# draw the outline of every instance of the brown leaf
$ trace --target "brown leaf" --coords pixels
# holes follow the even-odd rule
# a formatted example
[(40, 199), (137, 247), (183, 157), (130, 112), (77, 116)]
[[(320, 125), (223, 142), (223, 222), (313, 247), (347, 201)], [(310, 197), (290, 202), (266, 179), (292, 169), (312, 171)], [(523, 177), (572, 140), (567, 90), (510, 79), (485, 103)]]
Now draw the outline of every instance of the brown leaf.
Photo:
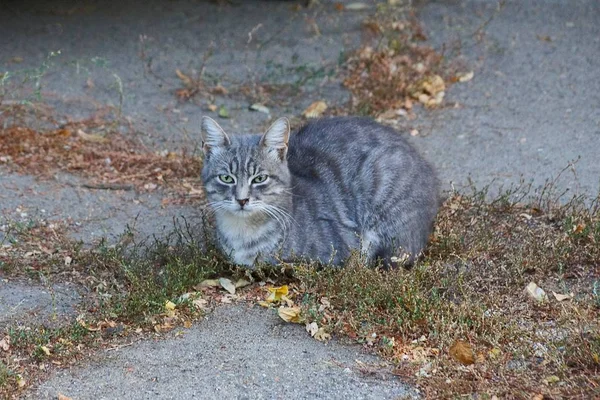
[(59, 393), (57, 397), (58, 399), (59, 400), (72, 400), (71, 398), (60, 393)]
[(77, 134), (80, 139), (84, 141), (98, 143), (108, 143), (109, 141), (106, 137), (96, 134), (88, 134), (82, 130), (78, 128), (77, 133)]
[(10, 336), (6, 336), (1, 340), (0, 341), (0, 349), (7, 351), (10, 349)]
[(475, 361), (475, 357), (472, 348), (470, 344), (461, 340), (457, 340), (450, 348), (449, 351), (450, 356), (461, 363), (465, 365), (472, 365)]

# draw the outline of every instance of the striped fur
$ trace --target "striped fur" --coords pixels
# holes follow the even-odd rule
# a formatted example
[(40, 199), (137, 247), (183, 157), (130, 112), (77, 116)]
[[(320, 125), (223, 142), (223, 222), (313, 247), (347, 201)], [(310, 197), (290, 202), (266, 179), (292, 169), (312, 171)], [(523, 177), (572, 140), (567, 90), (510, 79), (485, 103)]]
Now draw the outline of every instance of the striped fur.
[[(202, 176), (209, 204), (215, 214), (218, 244), (238, 264), (251, 266), (258, 260), (270, 260), (277, 252), (284, 260), (296, 256), (340, 265), (349, 255), (352, 249), (360, 249), (370, 261), (380, 257), (388, 264), (394, 264), (398, 259), (412, 261), (425, 247), (438, 207), (438, 181), (432, 168), (396, 131), (365, 118), (341, 117), (313, 121), (290, 136), (287, 120), (278, 119), (264, 135), (226, 135), (214, 120), (203, 118), (203, 135), (205, 158)], [(227, 180), (231, 177), (234, 182), (224, 183), (220, 176)], [(267, 175), (265, 182), (256, 183)]]

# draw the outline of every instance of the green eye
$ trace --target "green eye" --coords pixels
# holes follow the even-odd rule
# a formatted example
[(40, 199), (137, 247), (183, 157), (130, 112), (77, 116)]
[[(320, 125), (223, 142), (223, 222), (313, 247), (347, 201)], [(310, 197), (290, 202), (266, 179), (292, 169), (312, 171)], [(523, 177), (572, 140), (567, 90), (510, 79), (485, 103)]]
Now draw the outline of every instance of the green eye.
[(252, 183), (261, 183), (266, 181), (268, 177), (268, 175), (257, 175), (252, 181)]
[(230, 184), (234, 182), (234, 180), (232, 176), (228, 175), (219, 175), (218, 177), (223, 183)]

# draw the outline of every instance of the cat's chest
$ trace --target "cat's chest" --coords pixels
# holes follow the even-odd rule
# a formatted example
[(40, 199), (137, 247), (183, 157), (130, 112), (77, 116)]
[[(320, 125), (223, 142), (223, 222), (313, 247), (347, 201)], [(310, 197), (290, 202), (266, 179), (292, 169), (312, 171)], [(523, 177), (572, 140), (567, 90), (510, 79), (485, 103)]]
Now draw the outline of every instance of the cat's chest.
[(273, 221), (268, 221), (261, 223), (252, 222), (243, 216), (233, 215), (222, 215), (216, 220), (218, 230), (221, 236), (226, 239), (229, 245), (234, 248), (243, 247), (268, 247), (278, 240), (276, 225)]

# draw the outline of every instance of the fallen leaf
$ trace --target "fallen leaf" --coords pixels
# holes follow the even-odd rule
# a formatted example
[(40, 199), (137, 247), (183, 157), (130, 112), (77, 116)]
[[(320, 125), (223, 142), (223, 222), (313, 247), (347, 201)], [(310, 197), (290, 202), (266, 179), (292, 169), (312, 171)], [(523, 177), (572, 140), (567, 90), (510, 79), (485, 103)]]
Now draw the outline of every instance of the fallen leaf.
[(559, 382), (560, 380), (560, 378), (559, 377), (555, 375), (552, 375), (545, 378), (544, 378), (543, 382), (547, 385), (548, 385)]
[(461, 363), (465, 365), (472, 365), (475, 361), (474, 353), (470, 344), (461, 340), (458, 340), (450, 347), (449, 352), (450, 356)]
[(188, 329), (192, 327), (192, 324), (190, 320), (185, 320), (183, 326), (184, 324), (184, 327)]
[(467, 82), (473, 79), (474, 75), (474, 72), (472, 71), (465, 73), (458, 76), (458, 81), (461, 82)]
[(219, 280), (215, 279), (209, 279), (202, 281), (202, 282), (194, 287), (195, 289), (196, 287), (196, 286), (200, 288), (211, 287), (219, 287), (220, 285), (220, 284)]
[(40, 346), (40, 348), (44, 353), (46, 356), (50, 356), (51, 353), (49, 348), (45, 346)]
[(249, 108), (251, 111), (255, 111), (260, 112), (267, 114), (270, 114), (270, 109), (265, 106), (259, 103), (254, 103), (256, 104), (252, 104)]
[(17, 385), (19, 388), (23, 388), (26, 384), (26, 382), (24, 378), (20, 375), (17, 375), (16, 379), (17, 383)]
[(573, 293), (569, 294), (560, 294), (553, 291), (554, 292), (552, 292), (557, 301), (561, 301), (570, 300), (573, 298)]
[(64, 265), (66, 266), (70, 266), (72, 262), (72, 258), (68, 256), (67, 255), (64, 259)]
[(219, 109), (218, 114), (219, 117), (224, 118), (229, 118), (229, 113), (225, 106), (222, 105)]
[(365, 10), (371, 8), (367, 4), (359, 2), (353, 2), (355, 3), (350, 3), (344, 6), (346, 10), (354, 11), (358, 11)]
[(105, 137), (101, 135), (95, 134), (89, 134), (80, 129), (77, 130), (77, 135), (81, 140), (89, 142), (100, 143), (106, 143), (110, 141)]
[(10, 348), (10, 336), (6, 336), (1, 340), (0, 341), (0, 349), (2, 349), (4, 351), (8, 351)]
[(316, 322), (312, 322), (308, 324), (306, 324), (306, 331), (312, 336), (310, 337), (314, 337), (317, 332), (318, 332), (319, 328), (317, 323)]
[(313, 337), (317, 340), (320, 341), (326, 341), (331, 339), (331, 335), (325, 331), (323, 327), (320, 327)]
[(498, 357), (501, 353), (501, 350), (497, 348), (492, 348), (488, 353), (489, 358), (494, 359)]
[(271, 287), (266, 289), (270, 292), (270, 293), (266, 300), (266, 301), (271, 303), (273, 302), (277, 302), (281, 301), (283, 296), (284, 297), (289, 294), (289, 290), (287, 285), (282, 285), (284, 286), (276, 287)]
[(202, 298), (197, 298), (192, 301), (192, 304), (197, 308), (201, 310), (204, 310), (208, 308), (208, 301)]
[(218, 108), (217, 105), (213, 104), (209, 104), (208, 107), (209, 110), (213, 112), (216, 112)]
[(264, 307), (269, 308), (271, 307), (272, 303), (265, 301), (258, 301), (258, 304)]
[(71, 398), (60, 393), (59, 393), (57, 397), (58, 397), (58, 400), (72, 400)]
[(236, 288), (236, 287), (232, 282), (232, 281), (226, 278), (219, 278), (219, 282), (221, 287), (223, 288), (231, 294), (235, 294)]
[(538, 286), (534, 282), (530, 282), (527, 286), (526, 289), (526, 293), (533, 299), (539, 302), (543, 302), (547, 300), (548, 299), (546, 294), (545, 291)]
[(176, 306), (175, 303), (171, 302), (172, 301), (167, 300), (165, 304), (165, 309), (169, 311), (171, 311), (175, 310)]
[(318, 101), (314, 102), (306, 108), (302, 114), (307, 118), (316, 118), (320, 117), (327, 108), (327, 104), (323, 101)]
[(301, 313), (301, 309), (297, 306), (293, 307), (280, 307), (278, 310), (278, 315), (285, 321), (289, 323), (302, 323)]
[(235, 288), (240, 288), (245, 287), (251, 284), (252, 283), (244, 279), (238, 279), (235, 284)]

